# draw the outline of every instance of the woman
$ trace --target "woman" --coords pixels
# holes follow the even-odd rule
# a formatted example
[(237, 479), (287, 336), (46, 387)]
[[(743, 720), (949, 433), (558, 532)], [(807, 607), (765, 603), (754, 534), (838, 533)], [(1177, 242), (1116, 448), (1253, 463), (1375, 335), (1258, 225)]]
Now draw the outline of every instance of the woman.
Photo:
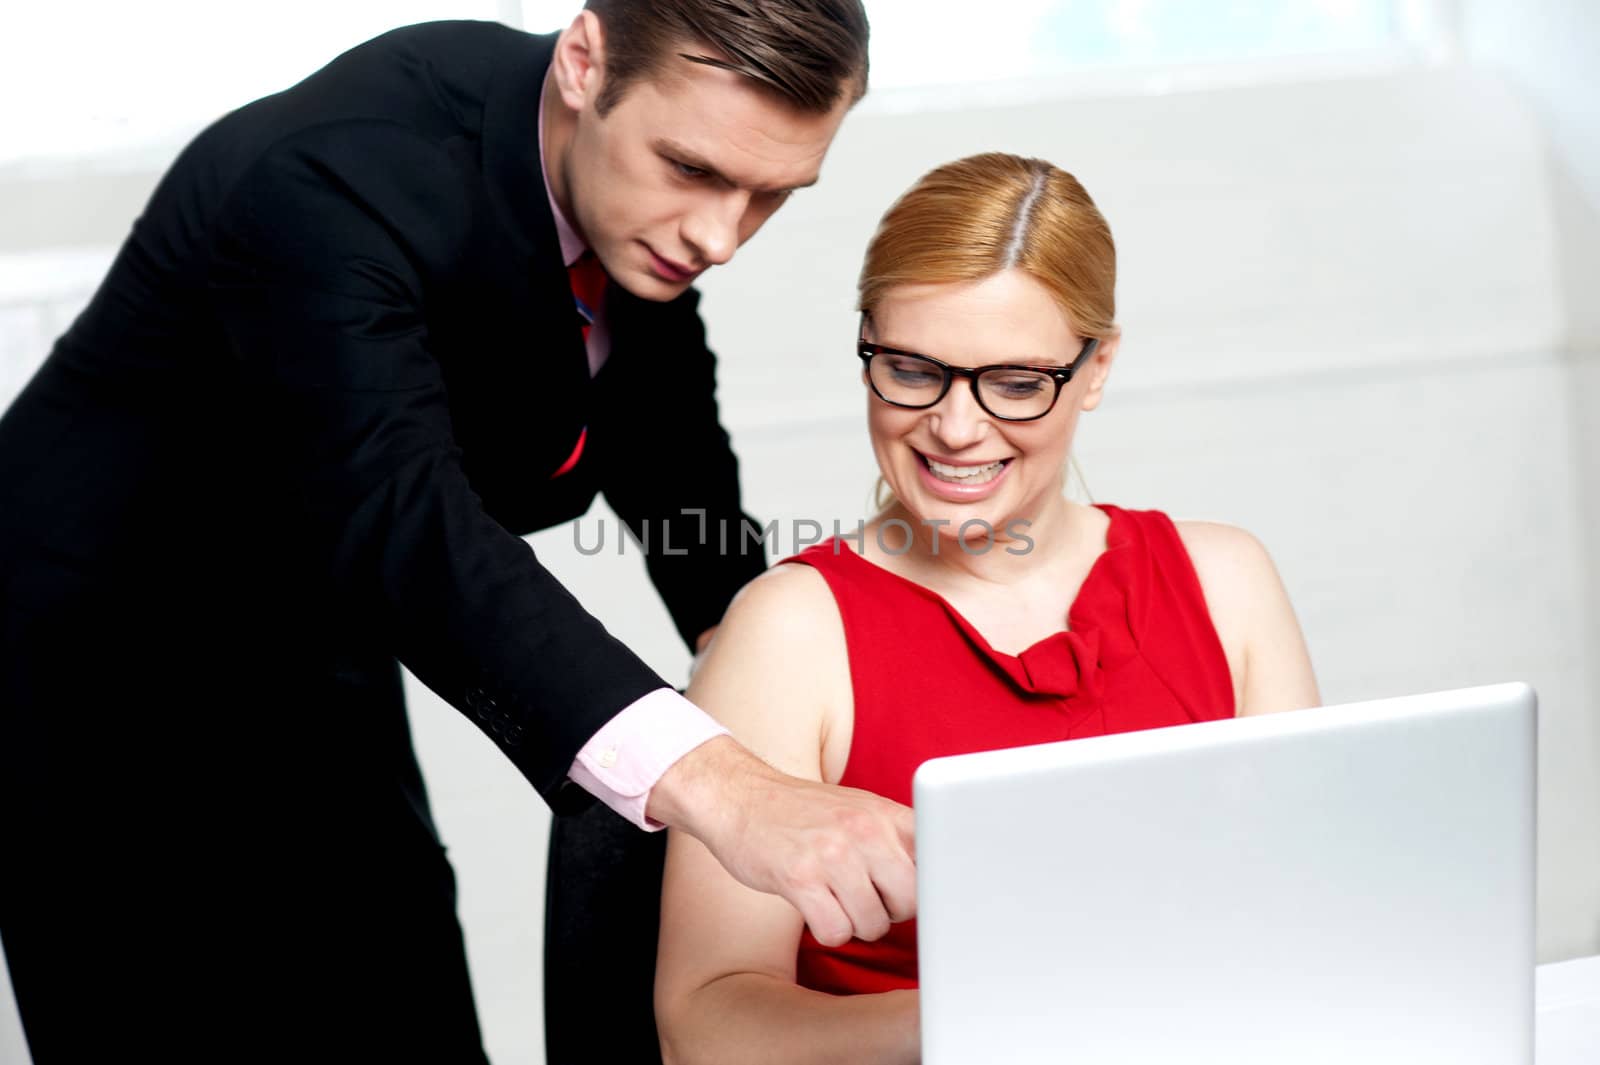
[[(1109, 228), (1074, 178), (1042, 161), (991, 153), (948, 164), (923, 177), (886, 215), (868, 250), (860, 281), (860, 344), (870, 437), (891, 500), (857, 540), (819, 544), (754, 581), (734, 602), (688, 692), (758, 754), (792, 774), (870, 790), (909, 804), (914, 768), (929, 757), (1316, 705), (1318, 697), (1303, 639), (1275, 569), (1260, 543), (1238, 528), (1067, 501), (1062, 484), (1078, 417), (1099, 405), (1121, 337), (1114, 318), (1115, 251)], [(919, 1059), (914, 921), (896, 925), (877, 943), (809, 933), (786, 901), (739, 886), (692, 838), (675, 834), (669, 845), (655, 998), (667, 1062), (914, 1062)]]

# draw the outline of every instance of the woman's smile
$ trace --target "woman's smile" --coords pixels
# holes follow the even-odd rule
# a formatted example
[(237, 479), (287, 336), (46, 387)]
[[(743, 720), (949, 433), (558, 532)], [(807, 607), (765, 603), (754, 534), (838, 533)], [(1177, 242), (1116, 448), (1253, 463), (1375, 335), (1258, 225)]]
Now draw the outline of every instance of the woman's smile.
[(955, 502), (972, 501), (985, 498), (998, 489), (1012, 464), (1009, 458), (983, 462), (961, 462), (942, 461), (913, 448), (924, 485), (937, 496)]

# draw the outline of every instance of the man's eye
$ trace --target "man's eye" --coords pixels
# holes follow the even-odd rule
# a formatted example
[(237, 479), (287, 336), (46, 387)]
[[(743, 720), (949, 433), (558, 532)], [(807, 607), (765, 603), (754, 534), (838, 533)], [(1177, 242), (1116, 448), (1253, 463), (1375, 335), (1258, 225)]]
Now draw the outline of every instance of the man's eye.
[(696, 179), (707, 176), (709, 172), (701, 168), (677, 161), (673, 161), (672, 165), (679, 175), (686, 178)]

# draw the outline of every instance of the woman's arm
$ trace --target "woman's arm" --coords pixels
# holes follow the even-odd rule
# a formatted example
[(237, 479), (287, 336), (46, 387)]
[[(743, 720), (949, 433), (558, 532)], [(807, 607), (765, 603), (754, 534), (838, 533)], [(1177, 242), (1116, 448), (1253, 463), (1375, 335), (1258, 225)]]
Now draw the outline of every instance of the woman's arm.
[(1234, 681), (1236, 714), (1240, 716), (1316, 706), (1320, 700), (1307, 648), (1285, 588), (1264, 546), (1248, 532), (1232, 526), (1207, 522), (1178, 522), (1177, 528), (1195, 567), (1214, 624), (1226, 652)]
[[(783, 899), (748, 889), (728, 875), (696, 839), (672, 832), (665, 871), (655, 998), (664, 1059), (670, 1065), (709, 1063), (916, 1063), (920, 1058), (916, 992), (839, 997), (803, 989), (795, 984), (796, 954), (803, 924), (799, 913)], [(837, 609), (821, 575), (807, 566), (781, 566), (760, 577), (736, 597), (696, 673), (687, 695), (728, 726), (736, 738), (779, 770), (804, 779), (823, 782), (823, 751), (832, 733), (835, 744), (851, 710), (848, 658)], [(856, 890), (875, 891), (869, 882)]]

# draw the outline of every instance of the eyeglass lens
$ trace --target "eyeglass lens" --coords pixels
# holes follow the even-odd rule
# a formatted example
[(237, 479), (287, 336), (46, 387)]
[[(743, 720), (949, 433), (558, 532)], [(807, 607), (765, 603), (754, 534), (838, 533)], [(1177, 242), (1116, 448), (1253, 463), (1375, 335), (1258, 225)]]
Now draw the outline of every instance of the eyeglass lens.
[[(1053, 406), (1056, 390), (1053, 378), (1045, 373), (1025, 369), (995, 368), (980, 373), (977, 380), (980, 403), (990, 413), (1003, 418), (1023, 419), (1041, 416)], [(946, 375), (944, 369), (933, 363), (913, 356), (879, 353), (869, 363), (872, 382), (881, 396), (890, 402), (911, 407), (930, 406), (939, 400), (945, 387)]]

